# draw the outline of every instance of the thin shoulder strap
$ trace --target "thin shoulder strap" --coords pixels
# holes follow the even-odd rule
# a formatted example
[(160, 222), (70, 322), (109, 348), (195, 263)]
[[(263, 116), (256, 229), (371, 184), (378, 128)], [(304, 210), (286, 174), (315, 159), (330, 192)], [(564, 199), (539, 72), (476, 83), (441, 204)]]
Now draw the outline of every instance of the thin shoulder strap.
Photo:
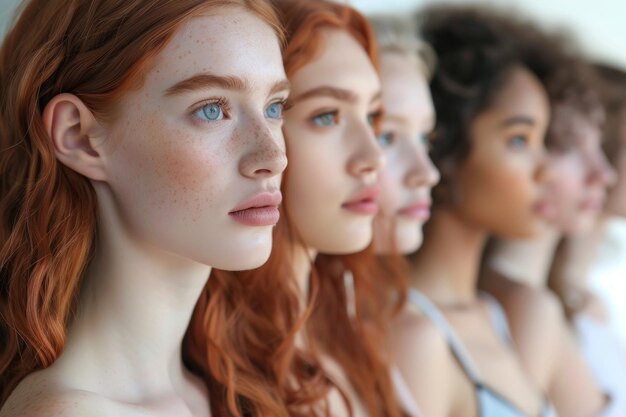
[(492, 323), (496, 331), (503, 341), (513, 347), (513, 342), (506, 314), (501, 305), (493, 296), (485, 292), (480, 292), (479, 295), (487, 304), (491, 318)]
[(429, 300), (427, 296), (415, 289), (410, 289), (408, 295), (409, 302), (419, 308), (442, 332), (450, 348), (464, 370), (470, 380), (475, 384), (479, 384), (481, 380), (479, 371), (472, 360), (469, 354), (449, 323), (439, 309)]

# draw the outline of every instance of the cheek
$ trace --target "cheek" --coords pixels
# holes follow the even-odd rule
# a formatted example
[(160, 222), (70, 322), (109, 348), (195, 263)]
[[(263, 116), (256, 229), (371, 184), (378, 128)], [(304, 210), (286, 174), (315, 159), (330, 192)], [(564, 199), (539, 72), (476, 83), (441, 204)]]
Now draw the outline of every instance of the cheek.
[(400, 202), (401, 187), (399, 175), (391, 168), (393, 161), (388, 160), (386, 168), (379, 174), (379, 182), (381, 189), (381, 193), (378, 200), (380, 209), (379, 216), (392, 217), (396, 214), (399, 208)]
[(460, 176), (463, 187), (460, 191), (463, 197), (471, 200), (476, 197), (486, 204), (493, 205), (494, 199), (498, 199), (498, 204), (506, 204), (507, 202), (517, 204), (522, 200), (529, 198), (532, 195), (534, 186), (531, 172), (523, 161), (507, 163), (504, 161), (495, 164), (493, 160), (489, 162), (483, 161), (478, 161), (468, 168), (466, 171), (462, 172)]
[(228, 154), (226, 150), (222, 152), (218, 149), (200, 141), (197, 135), (185, 130), (168, 128), (166, 124), (155, 118), (141, 128), (126, 133), (115, 156), (116, 175), (115, 186), (124, 193), (123, 198), (129, 201), (140, 198), (142, 204), (153, 208), (166, 215), (187, 213), (195, 220), (208, 206), (213, 204), (216, 197), (218, 178), (224, 167)]

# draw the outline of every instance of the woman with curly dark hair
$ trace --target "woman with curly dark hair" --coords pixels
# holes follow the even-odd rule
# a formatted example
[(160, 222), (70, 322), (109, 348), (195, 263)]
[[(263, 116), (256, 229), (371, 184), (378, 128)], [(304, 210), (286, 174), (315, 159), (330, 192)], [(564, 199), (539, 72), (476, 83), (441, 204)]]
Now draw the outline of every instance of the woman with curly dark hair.
[[(558, 298), (546, 288), (554, 255), (563, 236), (578, 236), (592, 229), (600, 213), (608, 186), (614, 182), (615, 174), (609, 165), (601, 148), (601, 134), (605, 116), (592, 72), (585, 64), (573, 56), (568, 65), (562, 65), (548, 86), (552, 109), (552, 118), (546, 137), (547, 156), (551, 174), (550, 189), (550, 208), (543, 213), (547, 224), (543, 231), (529, 239), (496, 239), (486, 251), (482, 285), (502, 303), (508, 315), (514, 340), (530, 372), (549, 394), (559, 412), (565, 415), (594, 415), (594, 410), (602, 409), (603, 397), (569, 329)], [(610, 401), (608, 409), (620, 407), (615, 401)], [(568, 302), (564, 306), (567, 314)], [(573, 391), (581, 394), (572, 396)]]
[(476, 290), (482, 254), (489, 236), (524, 238), (536, 235), (544, 225), (542, 214), (550, 208), (546, 196), (549, 178), (544, 151), (544, 138), (550, 119), (550, 100), (546, 89), (560, 63), (566, 62), (560, 47), (528, 25), (492, 11), (471, 7), (431, 7), (420, 16), (423, 38), (433, 46), (438, 58), (438, 67), (431, 84), (437, 117), (431, 155), (441, 174), (441, 183), (434, 188), (432, 218), (426, 226), (423, 246), (411, 259), (412, 288), (409, 294), (410, 304), (395, 322), (393, 346), (401, 371), (426, 416), (552, 416), (556, 414), (542, 392), (546, 389), (529, 373), (509, 337), (506, 316), (496, 300)]

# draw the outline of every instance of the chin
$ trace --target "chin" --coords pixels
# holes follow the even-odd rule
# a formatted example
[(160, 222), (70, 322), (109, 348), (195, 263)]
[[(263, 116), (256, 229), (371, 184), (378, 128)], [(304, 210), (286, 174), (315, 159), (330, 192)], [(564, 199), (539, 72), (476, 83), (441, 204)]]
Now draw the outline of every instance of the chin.
[(270, 234), (264, 238), (260, 237), (256, 240), (248, 240), (222, 248), (226, 249), (211, 267), (228, 271), (240, 271), (254, 269), (260, 267), (269, 259), (272, 249), (272, 238)]
[(242, 271), (255, 269), (263, 265), (269, 258), (272, 249), (268, 250), (259, 251), (256, 253), (248, 253), (240, 252), (236, 254), (231, 254), (231, 258), (224, 257), (220, 261), (215, 263), (212, 267), (227, 271)]

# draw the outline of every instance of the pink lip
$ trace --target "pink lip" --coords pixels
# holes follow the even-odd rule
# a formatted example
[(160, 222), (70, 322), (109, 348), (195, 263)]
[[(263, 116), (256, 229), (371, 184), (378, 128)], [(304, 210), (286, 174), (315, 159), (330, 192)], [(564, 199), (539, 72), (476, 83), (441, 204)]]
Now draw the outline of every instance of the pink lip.
[(380, 189), (377, 185), (373, 187), (367, 187), (363, 189), (347, 202), (341, 205), (343, 208), (357, 214), (368, 215), (375, 215), (378, 211), (379, 205), (378, 207), (377, 199), (380, 193)]
[(594, 211), (598, 211), (602, 209), (603, 205), (603, 199), (587, 199), (581, 204), (581, 208), (584, 210)]
[(403, 208), (398, 211), (400, 215), (418, 220), (425, 221), (430, 218), (430, 213), (431, 201), (419, 201)]
[(250, 226), (264, 226), (275, 225), (278, 221), (280, 217), (278, 207), (282, 200), (282, 194), (278, 191), (272, 192), (263, 192), (254, 196), (238, 206), (228, 214), (234, 220), (242, 224)]

